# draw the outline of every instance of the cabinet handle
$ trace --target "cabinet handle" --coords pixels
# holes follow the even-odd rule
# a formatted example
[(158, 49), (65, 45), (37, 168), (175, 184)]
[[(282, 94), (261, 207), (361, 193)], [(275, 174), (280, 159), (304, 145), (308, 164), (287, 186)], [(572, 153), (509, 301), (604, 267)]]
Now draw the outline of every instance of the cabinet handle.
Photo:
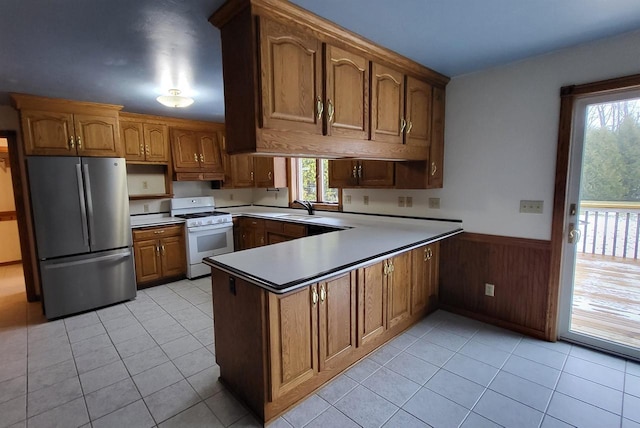
[(165, 246), (163, 245), (161, 245), (161, 252), (164, 256), (165, 252)]
[(322, 114), (324, 110), (324, 106), (322, 102), (320, 97), (318, 95), (317, 100), (317, 106), (316, 104), (317, 112), (317, 119), (321, 119), (322, 118)]
[(156, 246), (156, 253), (159, 254), (160, 252), (160, 248), (159, 244), (157, 245)]
[(384, 261), (383, 267), (384, 265), (383, 272), (386, 277), (389, 273), (389, 266), (387, 262), (388, 261)]
[(69, 139), (69, 145), (68, 143), (69, 149), (69, 150), (73, 149), (75, 147), (74, 140), (74, 139), (72, 135)]
[(395, 269), (393, 262), (394, 261), (390, 261), (389, 264), (389, 273), (393, 273)]
[(204, 163), (204, 156), (202, 153), (198, 156), (200, 157), (200, 162), (203, 163)]
[(77, 145), (78, 149), (80, 149), (82, 145), (82, 142), (80, 137), (77, 137)]
[(324, 284), (321, 284), (320, 289), (320, 301), (323, 302), (326, 300), (326, 290)]
[(331, 99), (328, 99), (328, 106), (327, 110), (328, 114), (328, 122), (331, 123), (332, 123), (334, 115), (335, 109)]
[(146, 145), (145, 147), (145, 151), (148, 156), (150, 152), (149, 145)]
[(198, 162), (198, 157), (196, 153), (193, 154), (194, 160), (196, 162)]
[(254, 173), (252, 170), (250, 173), (250, 177), (251, 181), (254, 181)]
[(407, 132), (406, 133), (407, 135), (410, 134), (410, 133), (412, 129), (412, 125), (413, 127), (412, 121), (409, 121), (408, 124)]
[(407, 123), (405, 119), (403, 118), (401, 118), (401, 123), (400, 121), (401, 126), (400, 133), (402, 133), (403, 132), (407, 125)]
[(362, 164), (358, 164), (357, 172), (358, 178), (362, 178)]
[(153, 232), (155, 233), (153, 234), (162, 234), (166, 231), (164, 230), (158, 230)]
[(144, 147), (144, 146), (141, 142), (139, 145), (139, 154), (143, 154), (145, 152)]
[(352, 176), (355, 180), (357, 177), (357, 165), (355, 165), (353, 167)]
[(261, 236), (260, 239), (260, 243), (263, 245), (265, 241), (263, 236)]
[(318, 294), (316, 286), (314, 285), (312, 288), (312, 301), (314, 307), (318, 302)]
[(431, 163), (431, 175), (434, 176), (436, 174), (437, 170), (437, 166), (435, 161)]
[(431, 248), (426, 248), (424, 252), (425, 252), (424, 262), (425, 261), (430, 261), (433, 255)]
[(272, 178), (272, 173), (270, 170), (268, 173), (268, 179), (271, 180)]

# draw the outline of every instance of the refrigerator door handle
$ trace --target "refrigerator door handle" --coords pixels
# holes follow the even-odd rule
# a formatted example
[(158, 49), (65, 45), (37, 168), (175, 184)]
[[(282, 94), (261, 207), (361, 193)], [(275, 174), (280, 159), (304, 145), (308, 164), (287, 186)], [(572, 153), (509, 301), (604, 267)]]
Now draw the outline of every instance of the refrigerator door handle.
[(81, 164), (76, 164), (76, 170), (78, 195), (80, 200), (80, 207), (82, 220), (82, 230), (84, 242), (84, 245), (89, 246), (89, 236), (87, 222), (87, 214), (86, 209), (84, 189), (81, 168)]
[(131, 256), (131, 251), (128, 251), (120, 253), (102, 256), (92, 258), (88, 258), (69, 262), (56, 263), (52, 263), (47, 267), (50, 269), (64, 268), (68, 267), (81, 265), (83, 264), (92, 263), (109, 260), (113, 260), (118, 259), (127, 258)]
[(83, 163), (83, 170), (86, 193), (88, 218), (89, 222), (89, 231), (91, 232), (89, 236), (90, 240), (90, 246), (94, 246), (93, 237), (93, 232), (95, 231), (94, 220), (93, 204), (92, 199), (92, 193), (90, 181), (89, 167), (87, 163)]

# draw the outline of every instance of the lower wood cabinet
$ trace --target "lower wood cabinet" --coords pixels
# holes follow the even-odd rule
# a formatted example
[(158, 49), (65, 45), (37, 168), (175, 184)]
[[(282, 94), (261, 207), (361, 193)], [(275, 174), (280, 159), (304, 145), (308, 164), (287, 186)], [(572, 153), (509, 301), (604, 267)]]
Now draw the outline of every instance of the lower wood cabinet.
[(237, 242), (238, 243), (237, 250), (243, 250), (266, 245), (265, 226), (265, 220), (253, 218), (243, 218), (245, 217), (239, 219), (237, 231), (239, 235)]
[(183, 224), (174, 226), (156, 227), (137, 229), (133, 231), (133, 237), (137, 286), (141, 286), (160, 283), (165, 280), (172, 279), (186, 274), (186, 256)]
[(215, 268), (212, 269), (212, 281), (216, 354), (221, 377), (233, 392), (245, 401), (254, 412), (265, 421), (271, 420), (340, 373), (345, 369), (406, 329), (435, 307), (437, 293), (438, 251), (439, 247), (436, 243), (405, 252), (384, 260), (284, 294), (275, 294)]

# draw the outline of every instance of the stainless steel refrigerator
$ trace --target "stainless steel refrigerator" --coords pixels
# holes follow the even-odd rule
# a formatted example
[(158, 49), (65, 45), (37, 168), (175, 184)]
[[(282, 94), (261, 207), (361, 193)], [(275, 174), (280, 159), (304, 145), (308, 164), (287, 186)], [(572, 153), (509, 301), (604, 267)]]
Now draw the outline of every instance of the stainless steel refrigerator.
[(51, 319), (100, 307), (134, 298), (136, 294), (136, 288), (131, 236), (125, 158), (112, 158), (32, 156), (27, 158), (27, 165), (44, 306), (46, 318)]

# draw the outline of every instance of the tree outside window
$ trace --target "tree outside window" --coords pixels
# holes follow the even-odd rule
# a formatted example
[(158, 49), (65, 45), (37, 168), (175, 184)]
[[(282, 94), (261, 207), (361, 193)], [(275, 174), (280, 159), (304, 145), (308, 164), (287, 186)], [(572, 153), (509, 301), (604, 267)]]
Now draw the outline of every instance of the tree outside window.
[(329, 165), (327, 159), (302, 158), (298, 160), (298, 186), (300, 199), (316, 202), (325, 203), (339, 203), (338, 188), (330, 188), (328, 176)]

